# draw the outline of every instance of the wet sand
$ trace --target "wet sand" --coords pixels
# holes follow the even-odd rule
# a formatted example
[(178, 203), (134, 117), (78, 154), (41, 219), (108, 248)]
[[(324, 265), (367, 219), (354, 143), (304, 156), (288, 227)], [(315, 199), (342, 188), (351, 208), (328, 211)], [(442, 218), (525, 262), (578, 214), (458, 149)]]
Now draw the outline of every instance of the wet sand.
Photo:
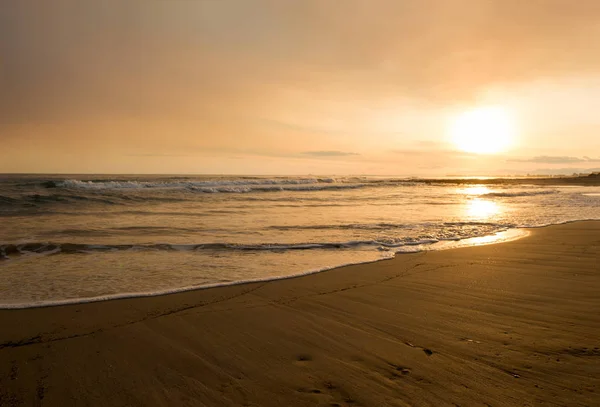
[(540, 405), (573, 406), (600, 406), (600, 222), (581, 222), (532, 230), (529, 237), (507, 243), (434, 252), (400, 255), (389, 261), (345, 267), (313, 275), (283, 280), (209, 289), (164, 296), (35, 309), (0, 311), (0, 406), (198, 406), (455, 406), (531, 406)]

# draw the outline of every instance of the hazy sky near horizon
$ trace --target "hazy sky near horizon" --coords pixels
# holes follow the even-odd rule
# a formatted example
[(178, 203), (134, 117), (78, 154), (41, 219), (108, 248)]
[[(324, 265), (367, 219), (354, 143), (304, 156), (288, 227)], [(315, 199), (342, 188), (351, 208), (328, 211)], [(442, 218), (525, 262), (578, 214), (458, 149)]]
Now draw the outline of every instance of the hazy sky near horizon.
[[(600, 168), (600, 115), (596, 112), (600, 97), (600, 2), (596, 0), (394, 0), (387, 1), (249, 0), (39, 1), (22, 0), (0, 4), (0, 172), (117, 173), (350, 174), (434, 175), (523, 173), (537, 171), (577, 171)], [(448, 138), (449, 122), (466, 110), (488, 105), (502, 107), (514, 115), (516, 132), (511, 149), (500, 154), (480, 155), (458, 151)]]

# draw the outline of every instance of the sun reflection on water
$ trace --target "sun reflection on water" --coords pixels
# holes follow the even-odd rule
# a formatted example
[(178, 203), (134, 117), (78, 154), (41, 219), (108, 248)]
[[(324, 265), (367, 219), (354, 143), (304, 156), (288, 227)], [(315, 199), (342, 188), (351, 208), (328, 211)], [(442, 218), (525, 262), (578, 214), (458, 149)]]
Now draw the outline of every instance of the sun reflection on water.
[(466, 186), (468, 187), (458, 189), (458, 193), (471, 196), (477, 195), (475, 196), (484, 195), (490, 193), (491, 191), (487, 186), (483, 185), (475, 185), (471, 186)]
[(498, 204), (492, 201), (477, 198), (469, 201), (467, 207), (467, 215), (471, 218), (475, 218), (480, 220), (484, 220), (496, 215), (501, 211)]
[(485, 185), (472, 185), (457, 189), (457, 193), (464, 195), (467, 200), (465, 212), (468, 218), (480, 221), (484, 221), (500, 213), (502, 208), (494, 201), (482, 198), (493, 191)]

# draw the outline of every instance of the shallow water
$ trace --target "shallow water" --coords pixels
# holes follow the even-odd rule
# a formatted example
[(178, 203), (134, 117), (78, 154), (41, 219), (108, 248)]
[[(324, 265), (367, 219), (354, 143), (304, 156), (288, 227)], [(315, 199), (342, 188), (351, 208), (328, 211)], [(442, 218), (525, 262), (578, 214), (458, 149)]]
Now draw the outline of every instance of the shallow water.
[[(384, 178), (352, 177), (226, 177), (4, 176), (0, 181), (0, 306), (23, 306), (69, 300), (130, 294), (165, 292), (190, 287), (294, 275), (341, 265), (389, 258), (397, 252), (446, 248), (461, 244), (479, 244), (486, 240), (465, 240), (523, 227), (534, 227), (586, 219), (600, 219), (600, 188), (527, 184), (467, 185)], [(499, 238), (514, 238), (514, 233)]]

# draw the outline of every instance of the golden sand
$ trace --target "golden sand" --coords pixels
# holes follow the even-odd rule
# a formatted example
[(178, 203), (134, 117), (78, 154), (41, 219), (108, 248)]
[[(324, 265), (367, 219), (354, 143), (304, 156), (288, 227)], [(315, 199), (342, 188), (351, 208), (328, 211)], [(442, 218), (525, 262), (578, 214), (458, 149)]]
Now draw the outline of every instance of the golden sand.
[(600, 222), (580, 222), (532, 230), (530, 237), (507, 243), (442, 251), (399, 255), (393, 260), (347, 267), (292, 279), (201, 290), (171, 295), (46, 308), (0, 311), (0, 406), (306, 406), (526, 406), (547, 405), (600, 406)]

